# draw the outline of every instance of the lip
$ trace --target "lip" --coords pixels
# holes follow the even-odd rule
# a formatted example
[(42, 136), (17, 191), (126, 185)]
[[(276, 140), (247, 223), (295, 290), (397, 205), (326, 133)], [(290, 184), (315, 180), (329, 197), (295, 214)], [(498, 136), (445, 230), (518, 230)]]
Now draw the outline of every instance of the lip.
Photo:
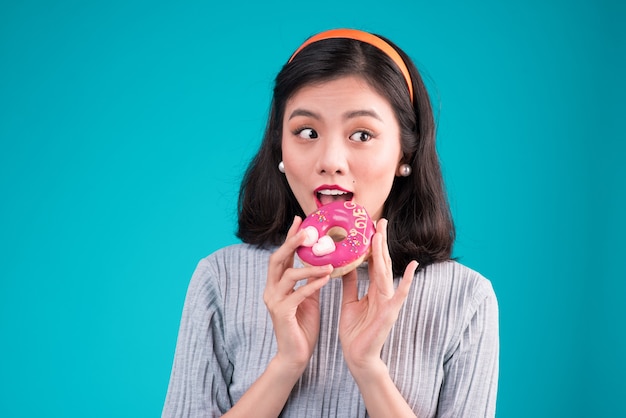
[(319, 191), (324, 190), (338, 190), (347, 193), (352, 193), (353, 195), (353, 192), (337, 185), (329, 185), (325, 184), (318, 187), (314, 190), (314, 196), (315, 202), (318, 208), (319, 208), (324, 205), (319, 201), (318, 196)]

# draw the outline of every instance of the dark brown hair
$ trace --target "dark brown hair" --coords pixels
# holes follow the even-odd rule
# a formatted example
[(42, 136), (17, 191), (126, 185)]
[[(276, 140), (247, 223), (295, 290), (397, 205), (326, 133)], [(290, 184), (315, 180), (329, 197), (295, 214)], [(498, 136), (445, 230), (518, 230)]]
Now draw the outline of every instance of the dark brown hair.
[(390, 102), (400, 126), (403, 162), (411, 165), (413, 173), (406, 177), (396, 177), (381, 216), (389, 220), (388, 243), (395, 274), (401, 274), (410, 260), (417, 260), (421, 267), (436, 262), (450, 259), (455, 235), (455, 231), (446, 195), (435, 143), (435, 124), (430, 99), (422, 79), (414, 64), (406, 54), (386, 38), (380, 37), (396, 49), (406, 63), (412, 78), (414, 97), (412, 103), (405, 79), (395, 63), (378, 48), (360, 41), (342, 38), (322, 40), (311, 44), (298, 53), (291, 62), (284, 65), (276, 78), (268, 122), (260, 148), (244, 175), (239, 196), (237, 236), (246, 243), (260, 246), (281, 245), (295, 215), (305, 216), (282, 173), (277, 168), (281, 159), (282, 124), (286, 103), (301, 87), (347, 76), (360, 76)]

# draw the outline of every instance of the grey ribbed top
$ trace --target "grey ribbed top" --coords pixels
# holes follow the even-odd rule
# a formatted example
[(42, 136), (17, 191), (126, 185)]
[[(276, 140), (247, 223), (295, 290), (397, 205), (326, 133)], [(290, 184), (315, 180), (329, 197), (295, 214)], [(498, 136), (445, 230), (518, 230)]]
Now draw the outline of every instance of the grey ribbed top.
[[(450, 260), (420, 269), (412, 285), (411, 290), (381, 354), (395, 383), (418, 417), (490, 417), (495, 415), (499, 350), (497, 301), (490, 282), (475, 271)], [(271, 251), (242, 244), (224, 248), (200, 261), (190, 283), (185, 301), (172, 372), (162, 417), (218, 417), (229, 409), (266, 368), (276, 349), (271, 320), (263, 301), (268, 259)], [(318, 344), (308, 367), (294, 388), (281, 417), (366, 417), (367, 413), (357, 387), (343, 359), (337, 331), (342, 291), (340, 279), (333, 279), (320, 291), (321, 323)], [(358, 268), (360, 295), (368, 288), (367, 265)]]

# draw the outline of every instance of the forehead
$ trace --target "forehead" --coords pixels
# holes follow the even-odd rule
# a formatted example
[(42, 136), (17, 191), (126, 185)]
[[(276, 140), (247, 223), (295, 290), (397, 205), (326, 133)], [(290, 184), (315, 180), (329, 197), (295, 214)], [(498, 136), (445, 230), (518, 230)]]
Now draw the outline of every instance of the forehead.
[(330, 111), (337, 108), (342, 108), (348, 106), (369, 106), (386, 107), (391, 109), (391, 104), (388, 99), (384, 96), (365, 79), (358, 76), (345, 76), (339, 78), (311, 83), (305, 85), (296, 90), (286, 102), (286, 109), (308, 104), (309, 105), (328, 105), (333, 107), (324, 109)]

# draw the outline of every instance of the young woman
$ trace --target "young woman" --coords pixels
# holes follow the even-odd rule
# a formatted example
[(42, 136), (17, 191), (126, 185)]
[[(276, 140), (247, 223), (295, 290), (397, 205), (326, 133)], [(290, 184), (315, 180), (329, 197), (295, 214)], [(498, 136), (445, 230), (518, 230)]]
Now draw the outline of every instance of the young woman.
[[(494, 417), (498, 374), (498, 307), (491, 283), (479, 274), (450, 259), (455, 235), (435, 145), (435, 128), (429, 97), (418, 71), (405, 53), (385, 38), (357, 30), (342, 29), (323, 32), (305, 41), (277, 75), (268, 123), (261, 147), (246, 173), (240, 190), (238, 235), (244, 243), (220, 250), (200, 262), (191, 280), (183, 312), (174, 363), (163, 416), (189, 417), (212, 416), (254, 417)], [(304, 266), (294, 253), (306, 238), (306, 232), (297, 230), (304, 216), (335, 200), (353, 201), (363, 205), (376, 224), (369, 260), (341, 278), (330, 279), (332, 266)]]

